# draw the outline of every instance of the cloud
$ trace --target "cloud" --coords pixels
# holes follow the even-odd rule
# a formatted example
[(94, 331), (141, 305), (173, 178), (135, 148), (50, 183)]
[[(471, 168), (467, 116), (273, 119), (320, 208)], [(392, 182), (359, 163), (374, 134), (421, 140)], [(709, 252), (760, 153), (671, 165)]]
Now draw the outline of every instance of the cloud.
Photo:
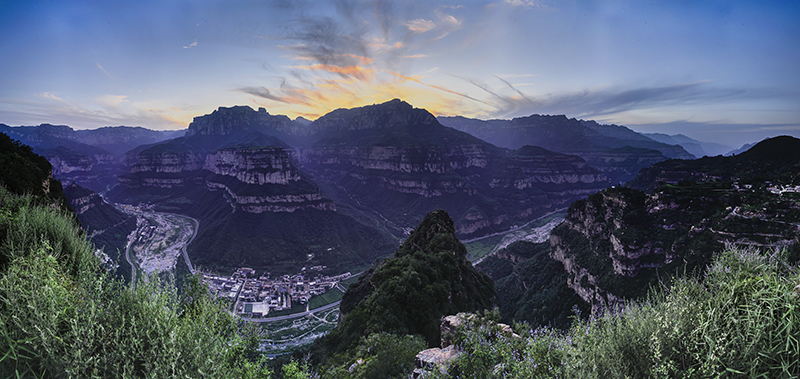
[(188, 49), (193, 47), (198, 46), (198, 42), (196, 39), (190, 44), (182, 47), (185, 49)]
[(238, 91), (260, 97), (266, 99), (280, 102), (285, 103), (289, 102), (280, 96), (273, 95), (270, 90), (265, 87), (261, 86), (262, 87), (242, 87), (236, 90)]
[(423, 33), (431, 30), (436, 28), (436, 24), (432, 21), (423, 19), (413, 19), (415, 20), (410, 20), (406, 22), (408, 29), (415, 33)]
[(432, 103), (439, 104), (462, 101), (480, 104), (482, 108), (491, 107), (487, 102), (464, 93), (443, 87), (421, 82), (419, 78), (404, 74), (416, 59), (426, 57), (432, 42), (464, 27), (464, 20), (456, 12), (461, 6), (427, 6), (423, 3), (415, 3), (386, 1), (334, 0), (335, 14), (319, 15), (313, 4), (296, 12), (284, 25), (283, 34), (269, 38), (277, 41), (293, 62), (285, 75), (271, 78), (272, 83), (259, 83), (236, 87), (232, 90), (252, 96), (257, 100), (292, 114), (312, 115), (316, 112), (324, 113), (335, 108), (363, 105), (369, 99), (380, 102), (396, 97), (424, 98)]
[(97, 62), (96, 61), (96, 66), (107, 76), (113, 80), (117, 81), (115, 80), (118, 80), (113, 76), (101, 65)]
[(420, 80), (416, 78), (407, 76), (393, 72), (389, 72), (396, 76), (406, 80), (415, 82), (425, 86), (462, 97), (489, 106), (495, 107), (497, 106), (461, 92), (454, 91), (444, 87), (425, 83)]
[(365, 38), (366, 30), (361, 29), (349, 30), (330, 17), (322, 17), (317, 19), (311, 18), (301, 18), (295, 22), (296, 28), (289, 32), (283, 39), (296, 41), (298, 43), (284, 47), (294, 53), (297, 59), (308, 59), (323, 65), (346, 67), (361, 64), (365, 58), (370, 58), (369, 49), (370, 42)]
[(45, 92), (43, 93), (37, 94), (37, 96), (47, 99), (54, 100), (61, 102), (65, 101), (51, 92)]
[(511, 117), (536, 113), (547, 114), (565, 114), (574, 117), (593, 118), (635, 110), (652, 109), (679, 105), (683, 106), (726, 102), (745, 99), (759, 99), (780, 96), (789, 96), (793, 94), (781, 94), (768, 90), (714, 87), (711, 83), (702, 81), (661, 86), (628, 88), (620, 87), (599, 88), (573, 92), (536, 96), (524, 93), (515, 85), (499, 76), (494, 77), (503, 84), (502, 88), (495, 88), (473, 79), (461, 78), (475, 86), (489, 95), (487, 102), (491, 102), (495, 107), (495, 111), (490, 112), (492, 117)]
[(104, 95), (95, 99), (95, 106), (82, 103), (65, 100), (55, 107), (49, 98), (29, 100), (14, 98), (0, 98), (0, 113), (5, 117), (4, 122), (10, 125), (35, 125), (43, 123), (64, 124), (79, 129), (95, 128), (116, 125), (141, 126), (153, 129), (178, 129), (186, 127), (194, 112), (190, 110), (179, 109), (175, 107), (164, 108), (127, 100), (126, 96)]
[(309, 66), (295, 66), (296, 68), (309, 70), (322, 71), (334, 73), (346, 78), (351, 77), (361, 80), (366, 80), (370, 75), (371, 77), (372, 70), (356, 66), (341, 66), (322, 64), (317, 64)]
[(541, 1), (531, 0), (503, 0), (502, 4), (508, 5), (513, 7), (534, 8), (542, 10), (556, 10), (553, 6), (547, 4)]
[(127, 96), (119, 95), (103, 95), (96, 98), (95, 101), (97, 104), (105, 108), (111, 108), (116, 107), (125, 102), (127, 102)]
[(462, 21), (453, 16), (449, 14), (443, 13), (438, 9), (434, 11), (434, 12), (439, 20), (436, 30), (440, 33), (435, 39), (441, 39), (453, 32), (462, 29)]

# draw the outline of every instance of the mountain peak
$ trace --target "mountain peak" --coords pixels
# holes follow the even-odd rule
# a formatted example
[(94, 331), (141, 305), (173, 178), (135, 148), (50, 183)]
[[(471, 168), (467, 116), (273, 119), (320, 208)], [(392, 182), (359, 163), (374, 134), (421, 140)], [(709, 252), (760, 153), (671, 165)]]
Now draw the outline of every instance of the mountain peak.
[(745, 152), (741, 154), (741, 156), (754, 159), (759, 159), (780, 161), (789, 160), (797, 160), (800, 156), (800, 139), (793, 137), (784, 135), (763, 140)]
[[(431, 347), (440, 343), (439, 323), (442, 316), (468, 311), (475, 311), (493, 307), (496, 296), (493, 283), (487, 275), (477, 271), (466, 259), (466, 249), (456, 236), (452, 218), (443, 210), (434, 210), (426, 216), (393, 256), (374, 266), (360, 277), (359, 281), (348, 289), (342, 300), (340, 326), (334, 334), (346, 329), (350, 335), (344, 337), (352, 342), (363, 336), (376, 332), (419, 334), (423, 336)], [(334, 343), (347, 342), (333, 338)]]
[(425, 109), (415, 108), (408, 103), (399, 99), (394, 99), (387, 102), (349, 109), (337, 109), (321, 117), (312, 123), (311, 127), (314, 132), (321, 132), (370, 129), (380, 129), (406, 125), (418, 125), (439, 124), (435, 117)]
[(209, 114), (201, 116), (195, 117), (186, 133), (187, 137), (198, 134), (203, 135), (228, 135), (236, 132), (245, 131), (261, 131), (270, 134), (276, 132), (285, 132), (291, 129), (292, 122), (287, 116), (279, 115), (274, 116), (269, 114), (264, 108), (260, 108), (257, 112), (247, 105), (242, 106), (221, 107)]

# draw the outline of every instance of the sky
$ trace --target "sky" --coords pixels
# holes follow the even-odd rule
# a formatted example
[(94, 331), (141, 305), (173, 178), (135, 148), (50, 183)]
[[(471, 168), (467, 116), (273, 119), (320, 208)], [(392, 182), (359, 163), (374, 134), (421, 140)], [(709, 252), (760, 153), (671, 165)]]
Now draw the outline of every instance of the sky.
[(461, 116), (484, 119), (507, 119), (535, 114), (564, 114), (568, 117), (624, 125), (641, 132), (677, 134), (736, 147), (776, 135), (800, 135), (800, 1), (716, 1), (694, 0), (634, 1), (598, 0), (388, 1), (326, 0), (306, 1), (204, 1), (60, 1), (0, 1), (0, 123), (11, 125), (63, 124), (82, 129), (121, 125), (163, 129), (185, 129), (193, 118), (224, 106), (243, 105), (266, 108), (268, 112), (313, 120), (335, 109), (368, 105), (399, 98), (439, 116)]

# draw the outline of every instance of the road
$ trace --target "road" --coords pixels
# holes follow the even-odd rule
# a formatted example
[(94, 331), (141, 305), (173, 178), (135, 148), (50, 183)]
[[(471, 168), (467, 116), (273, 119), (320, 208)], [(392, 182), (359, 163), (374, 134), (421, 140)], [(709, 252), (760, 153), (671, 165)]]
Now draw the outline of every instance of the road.
[(303, 317), (317, 312), (324, 311), (330, 309), (334, 307), (338, 307), (341, 301), (337, 301), (327, 305), (304, 312), (287, 315), (283, 316), (279, 316), (267, 318), (242, 318), (242, 320), (250, 322), (263, 323), (273, 322), (278, 321), (296, 318)]

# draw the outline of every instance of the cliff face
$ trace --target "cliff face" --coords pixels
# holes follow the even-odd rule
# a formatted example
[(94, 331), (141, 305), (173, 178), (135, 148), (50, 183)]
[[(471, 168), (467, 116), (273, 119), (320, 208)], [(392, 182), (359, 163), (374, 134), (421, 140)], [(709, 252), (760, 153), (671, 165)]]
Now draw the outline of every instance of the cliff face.
[(606, 176), (589, 167), (581, 158), (548, 152), (538, 156), (509, 156), (484, 144), (466, 144), (441, 146), (335, 146), (301, 149), (298, 154), (298, 162), (318, 179), (336, 183), (349, 195), (358, 198), (359, 203), (372, 207), (389, 219), (405, 228), (410, 227), (407, 220), (413, 214), (419, 215), (429, 208), (442, 207), (457, 216), (456, 229), (460, 235), (473, 235), (509, 226), (511, 222), (518, 222), (535, 213), (558, 206), (562, 206), (583, 195), (594, 192), (608, 185)]
[(255, 131), (270, 135), (275, 135), (285, 139), (289, 136), (298, 136), (308, 134), (302, 122), (295, 123), (287, 117), (282, 115), (271, 115), (263, 108), (259, 108), (257, 112), (248, 106), (235, 106), (229, 108), (221, 107), (210, 114), (196, 117), (190, 125), (186, 133), (186, 137), (198, 135), (226, 136), (236, 132)]
[(346, 110), (337, 110), (322, 117), (310, 125), (316, 140), (310, 147), (298, 149), (297, 157), (300, 165), (325, 187), (335, 189), (332, 195), (336, 201), (370, 208), (399, 229), (410, 230), (414, 222), (432, 209), (443, 208), (454, 217), (456, 231), (463, 237), (475, 237), (499, 231), (555, 208), (608, 185), (606, 176), (587, 165), (579, 156), (569, 156), (531, 147), (514, 152), (498, 148), (468, 134), (443, 126), (427, 110), (415, 108), (399, 99), (387, 103)]
[(596, 312), (619, 303), (623, 299), (634, 299), (643, 296), (649, 286), (654, 285), (658, 277), (666, 278), (680, 270), (701, 272), (710, 261), (712, 256), (723, 249), (726, 244), (746, 245), (767, 248), (783, 248), (797, 243), (800, 239), (800, 202), (796, 197), (784, 196), (757, 188), (736, 188), (729, 182), (712, 181), (701, 183), (690, 183), (660, 187), (657, 193), (648, 193), (624, 187), (607, 189), (575, 202), (570, 207), (564, 222), (551, 232), (550, 255), (562, 263), (569, 275), (568, 284)]
[(657, 268), (672, 262), (676, 257), (656, 239), (629, 239), (630, 230), (640, 225), (629, 225), (632, 221), (645, 223), (651, 220), (643, 212), (646, 208), (647, 197), (642, 193), (624, 189), (602, 191), (584, 200), (577, 201), (571, 205), (564, 222), (551, 233), (550, 241), (551, 247), (550, 253), (551, 257), (562, 263), (568, 275), (567, 284), (574, 291), (587, 303), (592, 305), (592, 311), (597, 312), (619, 303), (623, 298), (622, 293), (628, 294), (627, 289), (609, 288), (613, 278), (634, 278), (643, 270), (650, 268)]
[(291, 212), (305, 208), (311, 208), (323, 210), (336, 210), (333, 202), (325, 198), (314, 185), (302, 176), (290, 157), (291, 152), (281, 147), (262, 146), (257, 148), (235, 149), (227, 149), (208, 152), (200, 151), (160, 151), (160, 149), (146, 150), (138, 154), (137, 163), (132, 166), (129, 175), (121, 176), (119, 185), (129, 188), (148, 187), (179, 190), (203, 185), (208, 191), (221, 191), (233, 211), (239, 210), (250, 213), (275, 212)]

